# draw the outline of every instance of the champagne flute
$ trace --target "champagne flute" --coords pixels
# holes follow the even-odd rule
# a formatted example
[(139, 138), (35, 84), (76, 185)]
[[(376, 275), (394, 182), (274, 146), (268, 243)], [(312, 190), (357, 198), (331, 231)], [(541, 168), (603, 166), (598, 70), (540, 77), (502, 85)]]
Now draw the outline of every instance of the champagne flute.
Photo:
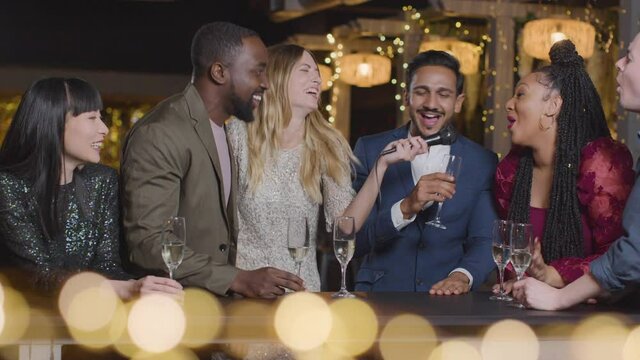
[(511, 251), (510, 238), (510, 234), (512, 226), (512, 221), (508, 220), (495, 220), (493, 225), (492, 242), (492, 251), (493, 259), (498, 268), (499, 274), (499, 280), (500, 290), (498, 294), (490, 297), (489, 300), (507, 301), (511, 301), (514, 299), (507, 295), (504, 289), (504, 270), (510, 260)]
[(288, 250), (290, 255), (295, 263), (297, 268), (297, 276), (300, 277), (301, 265), (303, 261), (306, 257), (309, 251), (310, 245), (309, 246), (310, 239), (308, 221), (307, 217), (291, 217), (293, 218), (288, 218), (287, 233)]
[(334, 223), (333, 242), (335, 255), (341, 266), (341, 286), (340, 291), (332, 295), (333, 298), (352, 298), (356, 296), (351, 293), (346, 290), (346, 272), (347, 266), (354, 254), (355, 250), (355, 223), (353, 217), (341, 216), (335, 219)]
[[(531, 224), (519, 223), (513, 223), (511, 229), (511, 262), (515, 270), (518, 281), (521, 280), (524, 274), (531, 262), (534, 244), (533, 228)], [(525, 306), (519, 303), (512, 304), (512, 306), (520, 308), (525, 308)]]
[[(454, 177), (454, 182), (457, 177), (461, 169), (462, 157), (458, 155), (445, 154), (442, 161), (442, 167), (445, 173)], [(434, 219), (426, 223), (426, 224), (442, 229), (448, 229), (441, 221), (440, 216), (440, 212), (443, 205), (444, 199), (442, 202), (438, 202), (438, 208)]]
[(174, 272), (182, 262), (184, 255), (186, 240), (186, 232), (185, 217), (170, 217), (164, 221), (162, 233), (162, 257), (169, 271), (170, 278), (173, 279)]

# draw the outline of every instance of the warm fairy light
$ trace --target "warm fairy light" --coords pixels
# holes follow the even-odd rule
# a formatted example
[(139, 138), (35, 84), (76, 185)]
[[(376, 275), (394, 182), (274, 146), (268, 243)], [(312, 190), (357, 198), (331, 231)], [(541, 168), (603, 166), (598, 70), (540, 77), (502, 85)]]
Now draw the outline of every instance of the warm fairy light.
[(574, 358), (583, 360), (608, 359), (618, 359), (622, 357), (622, 352), (629, 332), (621, 318), (608, 314), (599, 314), (591, 317), (584, 320), (576, 326), (570, 337), (571, 351)]
[(481, 354), (484, 359), (501, 360), (512, 360), (516, 353), (519, 360), (534, 360), (538, 359), (540, 347), (537, 337), (531, 328), (523, 322), (516, 320), (509, 319), (500, 321), (490, 326), (482, 339), (481, 348)]
[(177, 345), (182, 339), (185, 332), (186, 321), (184, 312), (175, 299), (165, 295), (150, 294), (142, 297), (135, 302), (130, 311), (127, 328), (132, 341), (143, 350), (148, 352), (157, 353), (168, 351)]
[(468, 360), (483, 360), (477, 349), (471, 345), (465, 342), (457, 340), (449, 340), (451, 341), (446, 341), (436, 347), (427, 360), (457, 360), (461, 359)]
[(553, 44), (559, 41), (567, 39), (567, 37), (564, 33), (560, 32), (554, 32), (550, 34), (550, 39), (552, 44)]
[(208, 344), (219, 335), (222, 327), (222, 319), (224, 312), (219, 302), (210, 292), (197, 288), (187, 288), (184, 293), (184, 298), (183, 307), (186, 319), (186, 328), (182, 343), (187, 346), (192, 347), (199, 347)]
[(95, 331), (106, 326), (111, 320), (120, 300), (107, 279), (99, 274), (89, 272), (85, 272), (75, 275), (67, 280), (60, 293), (58, 305), (62, 316), (69, 327), (82, 331), (88, 332)]
[(338, 354), (349, 356), (355, 356), (363, 353), (369, 349), (375, 341), (378, 330), (378, 323), (376, 315), (371, 307), (366, 303), (359, 299), (341, 299), (333, 302), (330, 306), (333, 321), (333, 325), (327, 341), (327, 346), (332, 349)]
[(404, 314), (395, 317), (386, 324), (380, 335), (379, 342), (379, 347), (383, 358), (387, 360), (416, 359), (422, 359), (427, 358), (437, 344), (437, 337), (435, 331), (429, 322), (425, 319), (417, 315), (409, 314)]
[(307, 351), (322, 345), (327, 339), (331, 330), (332, 324), (332, 316), (328, 304), (319, 296), (309, 292), (298, 292), (289, 295), (283, 298), (277, 308), (274, 319), (274, 325), (277, 334), (282, 343), (294, 350), (301, 351)]

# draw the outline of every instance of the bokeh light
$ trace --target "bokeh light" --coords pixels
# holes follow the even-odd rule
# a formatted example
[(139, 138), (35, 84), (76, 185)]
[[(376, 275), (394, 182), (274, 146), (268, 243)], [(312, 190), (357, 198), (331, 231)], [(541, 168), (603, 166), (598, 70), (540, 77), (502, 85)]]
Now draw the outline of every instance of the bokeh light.
[(640, 326), (637, 326), (630, 332), (626, 340), (622, 353), (624, 360), (631, 360), (640, 359)]
[(169, 351), (161, 353), (152, 353), (141, 351), (132, 356), (130, 360), (198, 360), (198, 356), (192, 351), (186, 348), (182, 347), (177, 347)]
[(363, 353), (369, 349), (375, 341), (378, 330), (378, 323), (377, 318), (372, 308), (366, 303), (359, 299), (340, 299), (332, 303), (329, 307), (331, 311), (332, 319), (332, 327), (327, 342), (327, 347), (337, 354), (345, 356), (355, 356)]
[(80, 344), (86, 347), (94, 349), (99, 349), (104, 348), (115, 343), (121, 339), (126, 328), (127, 318), (127, 313), (124, 304), (118, 302), (112, 317), (107, 325), (93, 331), (88, 331), (78, 328), (69, 326), (68, 329), (71, 336)]
[(3, 287), (4, 298), (2, 310), (4, 321), (4, 325), (1, 333), (0, 334), (0, 344), (13, 344), (25, 334), (30, 322), (31, 311), (24, 297), (17, 291), (9, 287)]
[(436, 347), (431, 354), (428, 360), (457, 360), (461, 359), (468, 360), (483, 360), (478, 350), (471, 345), (465, 342), (457, 340), (452, 340), (450, 341), (446, 341)]
[(59, 306), (60, 312), (69, 327), (84, 332), (91, 332), (96, 331), (108, 325), (120, 301), (113, 288), (105, 277), (94, 273), (86, 272), (75, 275), (67, 280), (62, 289), (59, 298)]
[(276, 332), (281, 341), (287, 346), (298, 351), (308, 351), (321, 345), (328, 339), (332, 324), (332, 318), (330, 309), (326, 302), (319, 296), (315, 294), (307, 292), (298, 292), (284, 297), (279, 304), (274, 317), (274, 324)]
[(208, 344), (219, 335), (222, 325), (223, 309), (217, 300), (210, 292), (196, 288), (185, 289), (183, 307), (186, 318), (186, 328), (182, 343), (187, 346), (192, 347), (199, 347)]
[(587, 360), (594, 359), (621, 359), (624, 346), (629, 332), (624, 322), (619, 317), (608, 314), (599, 314), (588, 318), (577, 325), (571, 336), (571, 354), (574, 359)]
[(185, 331), (186, 324), (185, 315), (179, 304), (172, 298), (168, 296), (152, 294), (144, 296), (137, 300), (130, 310), (127, 328), (132, 341), (144, 351), (154, 353), (160, 353), (168, 351), (173, 348), (181, 341)]
[(502, 359), (509, 360), (513, 360), (515, 353), (519, 360), (533, 360), (537, 359), (540, 351), (540, 346), (536, 335), (530, 327), (521, 321), (509, 319), (500, 321), (490, 326), (482, 339), (481, 348), (481, 354), (484, 359), (500, 360)]
[(404, 314), (395, 317), (388, 322), (381, 333), (379, 343), (380, 351), (384, 359), (388, 360), (415, 359), (427, 359), (437, 344), (437, 336), (431, 324), (425, 319), (419, 316), (411, 314)]

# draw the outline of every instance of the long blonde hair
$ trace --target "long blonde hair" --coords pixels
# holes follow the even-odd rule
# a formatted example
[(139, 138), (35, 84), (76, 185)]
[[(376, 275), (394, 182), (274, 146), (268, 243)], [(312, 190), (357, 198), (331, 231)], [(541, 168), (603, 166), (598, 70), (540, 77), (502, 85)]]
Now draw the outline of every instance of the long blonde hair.
[[(295, 64), (303, 55), (306, 50), (298, 45), (288, 44), (281, 44), (269, 48), (269, 60), (267, 68), (269, 90), (265, 92), (261, 103), (257, 110), (256, 120), (248, 124), (249, 167), (248, 171), (250, 191), (255, 191), (261, 182), (265, 167), (274, 158), (279, 147), (278, 136), (289, 124), (292, 115), (288, 92), (288, 86), (292, 70)], [(317, 203), (322, 203), (321, 176), (324, 172), (340, 185), (347, 185), (350, 180), (351, 168), (351, 161), (355, 158), (349, 145), (341, 133), (331, 126), (322, 115), (319, 110), (315, 109), (305, 117), (303, 148), (300, 169), (300, 181), (306, 194)]]

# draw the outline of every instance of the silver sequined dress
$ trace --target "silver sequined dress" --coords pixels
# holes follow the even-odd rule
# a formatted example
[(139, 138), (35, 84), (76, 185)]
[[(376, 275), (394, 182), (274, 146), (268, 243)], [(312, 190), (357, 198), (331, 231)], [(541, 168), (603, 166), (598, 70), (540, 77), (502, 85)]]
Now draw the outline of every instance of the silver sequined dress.
[(71, 274), (85, 270), (91, 270), (102, 274), (111, 279), (126, 279), (131, 278), (122, 268), (119, 256), (119, 218), (118, 179), (116, 171), (108, 167), (97, 164), (86, 164), (83, 169), (75, 172), (73, 181), (58, 188), (64, 227), (64, 234), (47, 241), (36, 210), (36, 202), (30, 186), (26, 181), (6, 172), (0, 172), (0, 241), (3, 265), (25, 270), (32, 274), (36, 286), (45, 290), (53, 290)]
[(310, 227), (311, 250), (302, 264), (301, 276), (308, 291), (320, 291), (320, 280), (316, 260), (315, 241), (317, 234), (320, 209), (324, 209), (327, 231), (331, 229), (332, 219), (341, 214), (353, 198), (354, 192), (350, 185), (350, 179), (345, 179), (343, 187), (326, 175), (322, 175), (321, 188), (324, 202), (323, 206), (313, 201), (304, 191), (299, 176), (302, 147), (278, 151), (276, 159), (266, 165), (260, 186), (252, 193), (248, 188), (248, 152), (246, 124), (239, 120), (232, 120), (227, 125), (228, 138), (239, 173), (238, 206), (239, 215), (236, 266), (242, 269), (249, 270), (269, 266), (295, 273), (297, 267), (287, 251), (287, 217), (307, 217)]

